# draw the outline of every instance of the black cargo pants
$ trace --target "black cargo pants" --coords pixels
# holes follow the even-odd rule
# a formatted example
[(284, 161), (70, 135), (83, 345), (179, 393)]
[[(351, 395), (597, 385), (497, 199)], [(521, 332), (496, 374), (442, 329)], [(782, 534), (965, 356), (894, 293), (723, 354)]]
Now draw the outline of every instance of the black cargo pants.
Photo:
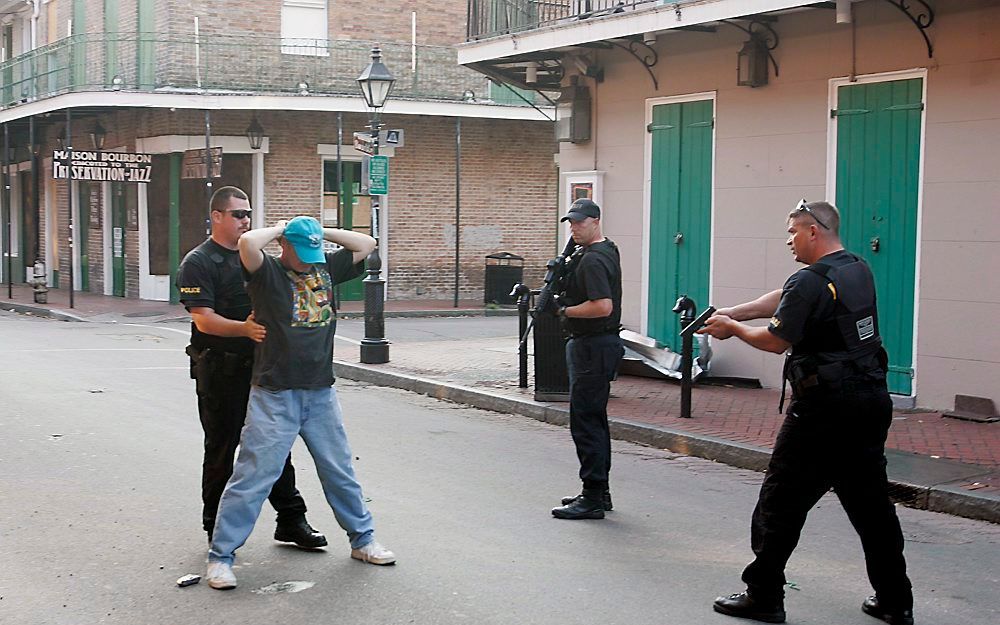
[(619, 364), (624, 354), (623, 342), (617, 333), (604, 334), (571, 338), (565, 347), (570, 388), (570, 429), (580, 463), (580, 477), (586, 488), (606, 487), (611, 464), (611, 449), (607, 410), (611, 382), (614, 378)]

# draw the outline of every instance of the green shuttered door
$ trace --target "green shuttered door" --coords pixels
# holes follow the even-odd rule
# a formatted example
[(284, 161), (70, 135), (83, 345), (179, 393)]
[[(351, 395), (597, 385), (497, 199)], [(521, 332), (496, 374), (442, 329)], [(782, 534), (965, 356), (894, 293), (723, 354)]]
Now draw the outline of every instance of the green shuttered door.
[(922, 79), (912, 79), (839, 87), (836, 112), (837, 127), (836, 202), (842, 216), (841, 234), (845, 247), (864, 258), (871, 266), (876, 280), (880, 329), (890, 360), (889, 387), (891, 392), (906, 395), (912, 394), (913, 366), (913, 337), (916, 243), (922, 104)]
[(713, 102), (706, 100), (654, 106), (651, 124), (648, 129), (652, 134), (648, 323), (647, 333), (674, 351), (680, 352), (679, 316), (671, 311), (679, 295), (689, 295), (701, 310), (708, 305), (711, 222)]

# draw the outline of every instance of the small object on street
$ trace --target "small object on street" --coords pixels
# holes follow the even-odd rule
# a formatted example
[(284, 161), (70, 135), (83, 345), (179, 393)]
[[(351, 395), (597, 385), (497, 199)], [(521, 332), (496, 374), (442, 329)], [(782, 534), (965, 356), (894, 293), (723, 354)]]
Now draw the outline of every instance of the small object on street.
[(201, 579), (201, 576), (196, 574), (189, 574), (181, 577), (177, 579), (176, 584), (180, 587), (184, 587), (194, 585), (199, 583)]

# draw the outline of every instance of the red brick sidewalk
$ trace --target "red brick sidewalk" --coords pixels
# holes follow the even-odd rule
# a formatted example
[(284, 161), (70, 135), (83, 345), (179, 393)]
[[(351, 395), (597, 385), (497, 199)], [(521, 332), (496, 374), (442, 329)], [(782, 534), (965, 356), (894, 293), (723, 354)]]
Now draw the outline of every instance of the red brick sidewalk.
[[(783, 418), (777, 411), (779, 391), (771, 389), (746, 389), (698, 385), (692, 393), (692, 419), (680, 419), (680, 385), (675, 383), (622, 375), (613, 385), (609, 413), (618, 417), (770, 448)], [(936, 412), (896, 411), (887, 442), (888, 448), (1000, 469), (1000, 423), (984, 424), (948, 418)]]

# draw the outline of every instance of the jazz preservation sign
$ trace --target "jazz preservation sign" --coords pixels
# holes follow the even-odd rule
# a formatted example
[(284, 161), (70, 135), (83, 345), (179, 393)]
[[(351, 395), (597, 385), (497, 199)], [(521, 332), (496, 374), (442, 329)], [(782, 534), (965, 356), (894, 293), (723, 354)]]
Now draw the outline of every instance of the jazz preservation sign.
[(147, 183), (151, 181), (152, 155), (135, 153), (94, 151), (72, 151), (72, 155), (67, 150), (56, 150), (53, 154), (53, 178), (93, 181), (132, 182)]

